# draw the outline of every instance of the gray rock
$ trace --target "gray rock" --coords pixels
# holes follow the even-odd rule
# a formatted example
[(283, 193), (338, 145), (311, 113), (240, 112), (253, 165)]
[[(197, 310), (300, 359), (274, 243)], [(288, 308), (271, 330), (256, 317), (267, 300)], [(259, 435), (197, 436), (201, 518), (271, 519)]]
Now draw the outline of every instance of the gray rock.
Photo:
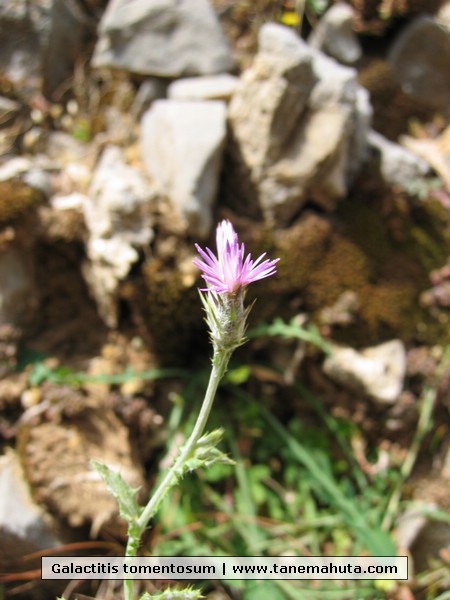
[(143, 115), (141, 131), (141, 150), (144, 163), (156, 186), (159, 193), (170, 200), (191, 234), (204, 238), (208, 236), (212, 223), (212, 207), (216, 194), (226, 132), (226, 106), (224, 102), (218, 101), (197, 102), (193, 101), (159, 100)]
[(0, 548), (0, 565), (7, 561), (20, 558), (29, 553), (58, 546), (61, 542), (55, 532), (55, 527), (50, 517), (33, 501), (18, 458), (14, 452), (10, 450), (0, 458), (0, 534), (2, 541)]
[(344, 157), (350, 120), (350, 115), (337, 107), (311, 113), (285, 152), (283, 157), (267, 169), (260, 185), (261, 199), (265, 210), (276, 217), (278, 221), (287, 222), (299, 208), (299, 200), (303, 201), (308, 193), (313, 196), (315, 201), (326, 209), (333, 208), (335, 197), (341, 197), (346, 193), (345, 172), (342, 162)]
[(75, 62), (82, 52), (89, 33), (94, 33), (96, 28), (96, 20), (82, 9), (82, 3), (64, 0), (52, 0), (49, 30), (45, 43), (45, 50), (43, 56), (43, 66), (44, 88), (46, 95), (50, 97), (66, 82), (72, 74)]
[(168, 98), (178, 100), (220, 100), (229, 101), (236, 89), (239, 81), (238, 77), (227, 74), (220, 74), (213, 76), (208, 76), (179, 79), (170, 84), (168, 88)]
[(405, 190), (410, 189), (411, 183), (424, 176), (429, 170), (428, 164), (418, 156), (409, 150), (395, 143), (388, 140), (383, 136), (375, 131), (371, 131), (368, 137), (370, 147), (379, 153), (380, 157), (380, 168), (383, 179), (388, 183), (399, 187)]
[(358, 39), (353, 29), (353, 10), (348, 4), (338, 3), (331, 6), (326, 12), (312, 32), (308, 39), (308, 44), (312, 47), (321, 50), (338, 61), (347, 64), (352, 64), (358, 61), (362, 54), (362, 49)]
[(412, 21), (401, 33), (390, 50), (388, 58), (394, 74), (405, 93), (433, 109), (447, 111), (449, 106), (450, 90), (450, 29), (433, 18), (422, 16)]
[(212, 74), (229, 71), (234, 65), (231, 53), (214, 10), (207, 0), (111, 0), (100, 23), (99, 30), (99, 38), (93, 59), (93, 65), (97, 67), (117, 67), (136, 73), (169, 77)]
[(313, 61), (313, 67), (317, 82), (311, 93), (310, 104), (315, 110), (334, 104), (343, 104), (352, 107), (356, 101), (357, 90), (361, 89), (357, 80), (357, 72), (354, 68), (342, 65), (318, 50), (311, 50), (311, 54)]
[(364, 393), (381, 403), (391, 404), (395, 402), (402, 390), (406, 369), (406, 352), (401, 340), (393, 340), (377, 346), (368, 348), (359, 352), (349, 347), (334, 346), (332, 350), (333, 354), (324, 361), (323, 370), (330, 378), (351, 390)]
[(356, 70), (339, 64), (319, 51), (310, 48), (292, 30), (276, 24), (263, 25), (260, 31), (258, 53), (252, 66), (243, 75), (230, 104), (229, 115), (234, 145), (232, 152), (234, 163), (241, 166), (240, 170), (249, 180), (249, 189), (256, 190), (257, 201), (264, 215), (269, 221), (274, 220), (280, 225), (287, 224), (307, 200), (312, 200), (327, 210), (333, 210), (338, 199), (346, 194), (352, 177), (363, 160), (371, 117), (371, 109), (367, 92), (358, 84)]
[(229, 115), (234, 137), (238, 144), (246, 165), (251, 171), (254, 179), (260, 179), (267, 165), (274, 162), (281, 157), (285, 145), (298, 128), (298, 120), (306, 107), (309, 95), (315, 82), (312, 66), (312, 54), (304, 42), (290, 29), (269, 23), (261, 28), (259, 36), (259, 51), (251, 68), (244, 72), (230, 106)]

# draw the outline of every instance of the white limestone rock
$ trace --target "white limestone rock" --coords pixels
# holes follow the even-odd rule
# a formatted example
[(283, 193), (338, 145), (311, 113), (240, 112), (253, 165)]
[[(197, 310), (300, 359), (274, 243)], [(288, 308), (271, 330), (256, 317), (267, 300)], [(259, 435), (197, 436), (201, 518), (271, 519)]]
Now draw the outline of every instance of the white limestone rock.
[(212, 207), (216, 195), (226, 133), (226, 104), (220, 101), (191, 101), (159, 100), (143, 115), (141, 130), (141, 150), (144, 163), (157, 188), (158, 193), (168, 198), (191, 234), (204, 238), (209, 235), (212, 224)]
[(323, 367), (325, 373), (332, 379), (350, 390), (366, 394), (382, 404), (393, 404), (402, 391), (406, 369), (406, 353), (403, 343), (399, 340), (394, 340), (359, 351), (349, 347), (333, 346), (332, 355), (325, 360)]
[(97, 67), (109, 67), (120, 68), (135, 73), (168, 77), (199, 75), (227, 72), (233, 68), (234, 62), (228, 45), (215, 12), (208, 0), (110, 0), (99, 26), (99, 38), (93, 58), (93, 65)]
[(151, 202), (154, 194), (149, 184), (140, 172), (125, 163), (121, 149), (115, 146), (109, 146), (105, 150), (95, 171), (88, 195), (82, 205), (86, 224), (89, 234), (87, 245), (87, 253), (89, 260), (85, 265), (83, 271), (92, 292), (97, 302), (101, 316), (110, 327), (117, 326), (116, 294), (120, 281), (124, 279), (139, 256), (138, 249), (145, 247), (149, 244), (153, 236), (152, 224), (148, 213), (145, 209), (147, 203)]
[(211, 76), (195, 77), (179, 79), (170, 84), (167, 91), (167, 95), (169, 99), (180, 100), (218, 100), (229, 101), (236, 89), (239, 81), (238, 77), (227, 74), (220, 74)]
[(398, 144), (387, 139), (379, 133), (372, 130), (369, 134), (368, 139), (371, 148), (379, 153), (380, 157), (380, 168), (383, 179), (388, 183), (399, 187), (406, 190), (410, 189), (411, 183), (426, 175), (430, 169), (428, 164), (421, 158), (406, 148)]

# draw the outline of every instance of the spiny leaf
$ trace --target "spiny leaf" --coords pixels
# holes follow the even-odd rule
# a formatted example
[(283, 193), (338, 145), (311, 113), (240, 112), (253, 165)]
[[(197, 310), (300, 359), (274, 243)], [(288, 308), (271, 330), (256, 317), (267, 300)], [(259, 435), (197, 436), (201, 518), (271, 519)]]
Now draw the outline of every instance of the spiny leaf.
[(134, 489), (129, 486), (118, 472), (111, 469), (105, 464), (91, 459), (91, 463), (96, 470), (105, 482), (108, 490), (116, 500), (119, 506), (120, 515), (130, 524), (136, 521), (140, 516), (142, 509), (135, 498), (139, 488)]
[(210, 432), (202, 435), (197, 442), (195, 452), (199, 451), (202, 448), (207, 448), (212, 446), (216, 446), (223, 438), (224, 431), (222, 428), (218, 428)]
[(216, 449), (212, 449), (205, 457), (199, 458), (195, 456), (187, 460), (184, 466), (183, 471), (183, 475), (187, 472), (191, 472), (200, 468), (207, 468), (213, 465), (218, 464), (233, 465), (234, 461), (221, 451)]
[(177, 474), (179, 480), (186, 474), (200, 468), (206, 468), (216, 464), (224, 464), (231, 465), (235, 462), (216, 447), (223, 437), (223, 429), (220, 428), (205, 434), (198, 440), (195, 448), (180, 470)]

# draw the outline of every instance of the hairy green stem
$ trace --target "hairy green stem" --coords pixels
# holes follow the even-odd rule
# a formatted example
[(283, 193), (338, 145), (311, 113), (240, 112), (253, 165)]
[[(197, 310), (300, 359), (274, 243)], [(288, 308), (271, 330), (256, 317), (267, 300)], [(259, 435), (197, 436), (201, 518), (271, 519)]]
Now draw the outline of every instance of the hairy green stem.
[[(129, 537), (126, 552), (126, 557), (135, 557), (143, 534), (158, 510), (162, 501), (170, 489), (175, 485), (184, 465), (192, 456), (195, 451), (197, 443), (204, 431), (214, 400), (218, 386), (226, 371), (232, 350), (215, 349), (212, 364), (212, 368), (205, 396), (193, 430), (189, 438), (183, 447), (178, 457), (152, 495), (137, 521), (134, 535)], [(125, 600), (135, 600), (134, 591), (134, 582), (130, 580), (124, 580), (124, 594)]]

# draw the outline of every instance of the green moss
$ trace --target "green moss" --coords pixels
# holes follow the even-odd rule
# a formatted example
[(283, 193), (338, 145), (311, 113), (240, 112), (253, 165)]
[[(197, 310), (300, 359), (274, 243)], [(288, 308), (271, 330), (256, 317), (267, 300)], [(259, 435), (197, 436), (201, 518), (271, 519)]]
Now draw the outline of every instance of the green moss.
[(277, 285), (280, 293), (287, 291), (292, 299), (295, 292), (301, 300), (301, 307), (317, 317), (324, 307), (333, 305), (344, 291), (352, 290), (357, 293), (360, 306), (356, 322), (350, 326), (334, 329), (333, 337), (345, 343), (361, 345), (373, 344), (398, 336), (407, 341), (418, 340), (433, 343), (450, 342), (450, 333), (444, 323), (440, 323), (419, 305), (420, 292), (430, 287), (429, 272), (445, 263), (450, 252), (449, 216), (441, 205), (431, 200), (419, 203), (411, 200), (403, 195), (381, 187), (369, 191), (360, 189), (359, 196), (343, 201), (333, 216), (305, 215), (294, 227), (280, 235), (275, 252), (281, 258)]
[(325, 219), (312, 213), (308, 213), (296, 224), (288, 230), (279, 232), (275, 242), (274, 256), (281, 258), (278, 268), (280, 287), (289, 290), (306, 288), (312, 275), (321, 263), (330, 243), (331, 224)]
[(417, 258), (426, 270), (429, 271), (441, 266), (446, 262), (450, 253), (450, 245), (449, 212), (437, 201), (429, 198), (426, 202), (413, 211), (413, 221), (409, 230), (409, 234), (407, 243), (408, 251)]
[(9, 180), (0, 182), (0, 225), (7, 224), (21, 217), (31, 209), (39, 204), (44, 200), (44, 196), (42, 192), (31, 187), (19, 180)]
[(305, 291), (305, 297), (309, 305), (316, 307), (322, 306), (325, 298), (327, 304), (334, 303), (343, 292), (349, 289), (359, 292), (366, 286), (371, 274), (369, 262), (361, 249), (352, 242), (339, 234), (334, 233), (327, 252), (309, 275), (308, 287)]
[[(143, 282), (132, 308), (136, 316), (141, 319), (148, 331), (151, 347), (161, 364), (175, 365), (181, 363), (192, 350), (192, 345), (196, 337), (198, 342), (198, 332), (202, 324), (202, 312), (198, 296), (197, 287), (186, 287), (178, 270), (165, 265), (160, 261), (155, 259), (145, 263), (143, 267)], [(199, 337), (206, 345), (209, 341), (206, 334)]]

